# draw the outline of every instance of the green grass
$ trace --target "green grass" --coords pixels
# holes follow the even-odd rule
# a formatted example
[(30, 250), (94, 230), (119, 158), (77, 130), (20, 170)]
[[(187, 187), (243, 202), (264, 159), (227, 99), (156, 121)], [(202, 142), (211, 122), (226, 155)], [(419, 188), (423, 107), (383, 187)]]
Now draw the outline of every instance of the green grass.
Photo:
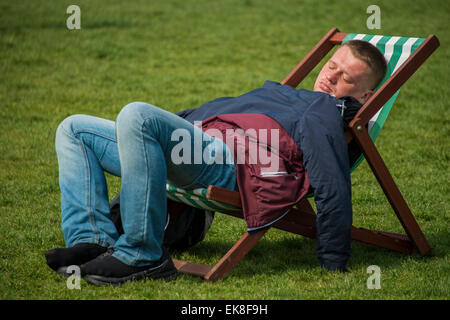
[[(375, 1), (271, 1), (267, 0), (101, 1), (77, 0), (81, 10), (81, 30), (69, 31), (66, 27), (66, 9), (73, 1), (0, 1), (0, 299), (449, 299), (449, 116), (449, 3), (442, 0), (381, 2), (381, 30), (368, 30), (366, 8)], [(145, 101), (175, 112), (223, 96), (235, 96), (261, 86), (265, 80), (281, 81), (298, 62), (331, 27), (339, 27), (341, 31), (423, 37), (432, 32), (439, 37), (442, 45), (404, 87), (377, 143), (381, 153), (434, 250), (433, 256), (425, 258), (416, 253), (408, 256), (357, 243), (353, 244), (348, 273), (329, 273), (319, 268), (315, 253), (315, 241), (271, 229), (263, 239), (222, 282), (208, 283), (190, 276), (182, 276), (175, 282), (148, 281), (128, 284), (118, 288), (98, 288), (81, 281), (81, 290), (67, 290), (66, 279), (58, 276), (46, 266), (43, 254), (49, 248), (65, 246), (61, 231), (57, 160), (54, 149), (54, 134), (58, 124), (70, 114), (83, 113), (114, 119), (123, 106), (132, 101)], [(401, 226), (365, 162), (352, 174), (355, 226), (402, 232)], [(205, 241), (177, 257), (214, 264), (245, 229), (244, 221), (216, 214), (216, 220)], [(367, 290), (368, 265), (378, 265), (381, 269), (381, 290)], [(111, 197), (120, 189), (120, 179), (108, 176)], [(316, 71), (302, 85), (311, 88)]]

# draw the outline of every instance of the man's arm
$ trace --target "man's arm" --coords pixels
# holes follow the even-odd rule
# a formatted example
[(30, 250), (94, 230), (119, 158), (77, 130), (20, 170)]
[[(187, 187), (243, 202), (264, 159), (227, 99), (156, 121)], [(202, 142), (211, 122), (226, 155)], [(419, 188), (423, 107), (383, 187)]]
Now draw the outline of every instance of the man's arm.
[(352, 216), (351, 187), (347, 146), (343, 129), (343, 123), (338, 112), (330, 109), (330, 104), (319, 101), (308, 109), (302, 120), (301, 127), (301, 147), (304, 159), (304, 163), (309, 180), (314, 190), (314, 197), (317, 209), (316, 227), (317, 231), (317, 254), (322, 266), (331, 270), (345, 270), (347, 261), (350, 255), (350, 249)]
[(181, 116), (179, 117), (185, 118), (194, 110), (196, 109), (194, 108), (188, 108), (190, 109), (186, 109), (176, 113), (176, 115)]

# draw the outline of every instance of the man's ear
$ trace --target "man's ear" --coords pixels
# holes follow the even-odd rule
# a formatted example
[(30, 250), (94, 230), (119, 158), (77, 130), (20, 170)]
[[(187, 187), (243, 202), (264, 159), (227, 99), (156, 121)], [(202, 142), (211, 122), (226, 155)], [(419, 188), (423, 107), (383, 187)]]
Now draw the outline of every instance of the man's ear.
[(362, 104), (365, 104), (374, 93), (374, 91), (372, 90), (368, 90), (368, 92), (367, 90), (359, 100)]

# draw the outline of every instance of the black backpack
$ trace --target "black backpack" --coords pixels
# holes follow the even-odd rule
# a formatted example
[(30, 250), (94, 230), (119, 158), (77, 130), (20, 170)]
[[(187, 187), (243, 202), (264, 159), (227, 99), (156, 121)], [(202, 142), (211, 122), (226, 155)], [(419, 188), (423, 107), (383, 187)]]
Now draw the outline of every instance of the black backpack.
[[(199, 209), (180, 203), (168, 199), (167, 208), (168, 212), (163, 245), (171, 252), (175, 251), (183, 251), (193, 246), (197, 243), (203, 240), (213, 221), (214, 217), (214, 212)], [(120, 235), (124, 233), (120, 215), (120, 193), (110, 202), (110, 207), (111, 217)]]

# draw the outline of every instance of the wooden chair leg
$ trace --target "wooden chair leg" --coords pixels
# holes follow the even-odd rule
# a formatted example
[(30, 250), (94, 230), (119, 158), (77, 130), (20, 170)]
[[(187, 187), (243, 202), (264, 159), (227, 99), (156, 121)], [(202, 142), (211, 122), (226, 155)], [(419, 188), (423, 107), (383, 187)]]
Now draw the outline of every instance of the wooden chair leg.
[(408, 236), (422, 255), (426, 255), (430, 253), (432, 249), (420, 228), (402, 195), (375, 146), (364, 126), (357, 123), (352, 128), (355, 137), (360, 145), (367, 160), (373, 172), (384, 192)]
[(216, 281), (221, 279), (225, 277), (244, 256), (253, 248), (264, 235), (268, 229), (264, 229), (266, 230), (261, 230), (254, 233), (250, 233), (246, 232), (240, 239), (220, 260), (205, 276), (205, 280), (212, 281)]
[(264, 229), (253, 233), (246, 232), (240, 239), (219, 261), (215, 266), (211, 266), (184, 261), (173, 259), (174, 263), (179, 272), (202, 277), (208, 281), (214, 282), (223, 279), (234, 267), (258, 242), (264, 235), (268, 229)]

